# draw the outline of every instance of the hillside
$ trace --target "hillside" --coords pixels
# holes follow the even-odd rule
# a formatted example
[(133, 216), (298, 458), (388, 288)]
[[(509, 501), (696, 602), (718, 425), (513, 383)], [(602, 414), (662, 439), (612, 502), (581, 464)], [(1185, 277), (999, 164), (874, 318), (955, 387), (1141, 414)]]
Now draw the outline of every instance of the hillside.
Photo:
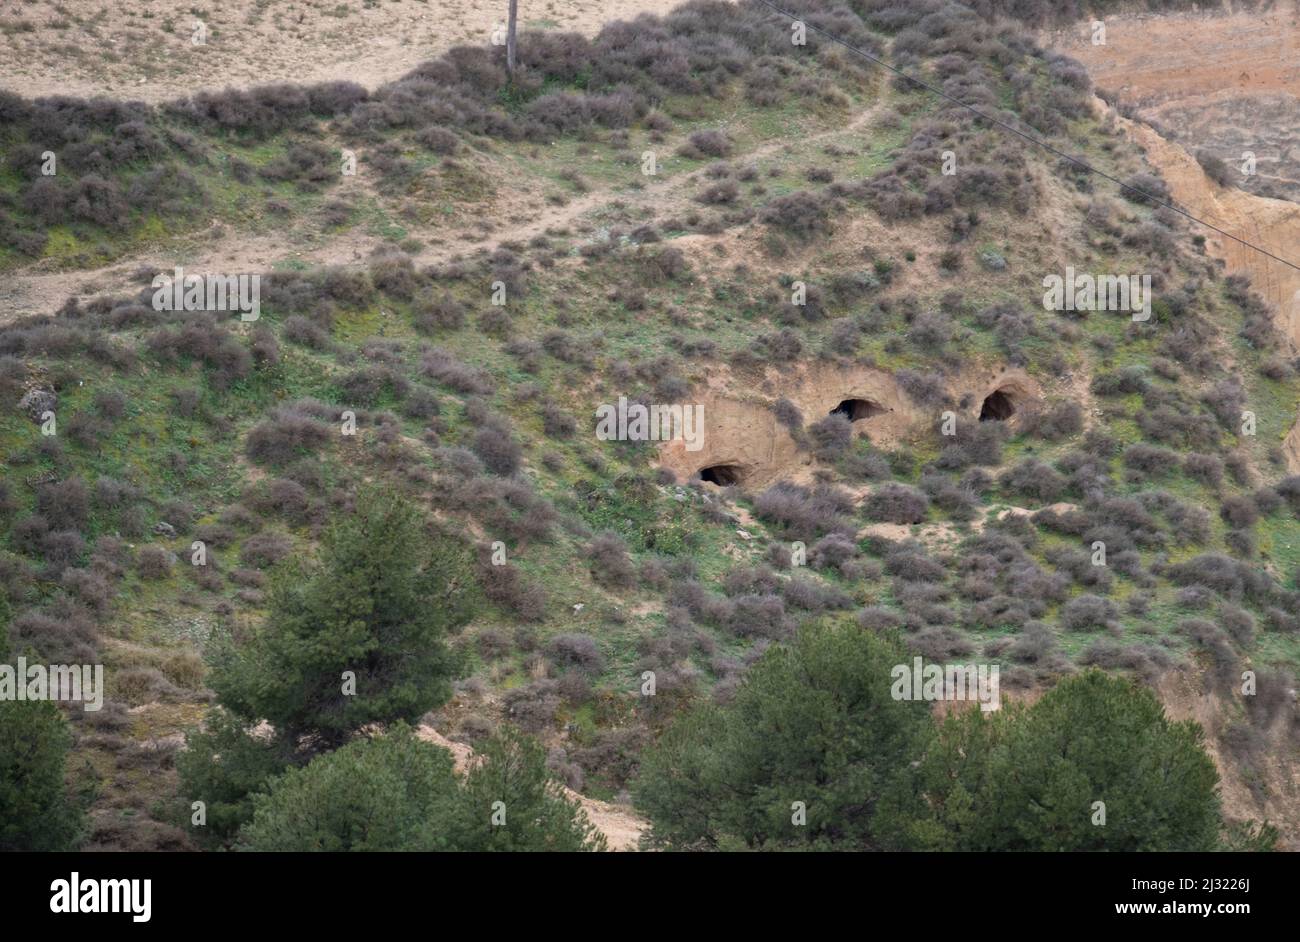
[[(75, 779), (96, 785), (86, 848), (191, 849), (214, 843), (186, 824), (190, 802), (175, 771), (188, 734), (213, 714), (212, 653), (255, 636), (293, 564), (315, 558), (322, 537), (374, 485), (417, 506), (426, 540), (470, 544), (477, 592), (473, 614), (450, 642), (462, 665), (452, 698), (423, 717), (424, 736), (477, 746), (506, 724), (536, 736), (557, 779), (620, 819), (624, 847), (645, 825), (630, 807), (643, 755), (698, 704), (730, 704), (763, 654), (817, 626), (890, 637), (929, 661), (1000, 663), (1003, 694), (1028, 703), (1089, 667), (1137, 680), (1206, 728), (1229, 824), (1269, 820), (1292, 850), (1300, 839), (1294, 673), (1300, 666), (1300, 466), (1295, 319), (1277, 282), (1144, 193), (1236, 224), (1256, 217), (1239, 190), (1204, 201), (1154, 150), (1164, 139), (1101, 105), (1084, 67), (1039, 45), (1023, 27), (951, 3), (800, 0), (805, 21), (1134, 188), (1127, 191), (808, 30), (806, 46), (791, 45), (790, 22), (761, 3), (695, 2), (582, 33), (525, 28), (513, 82), (495, 46), (460, 45), (386, 84), (285, 84), (128, 101), (0, 96), (0, 268), (6, 280), (0, 330), (0, 586), (14, 612), (10, 639), (48, 660), (104, 663), (109, 701), (98, 714), (72, 710)], [(259, 312), (158, 310), (153, 280), (179, 266), (192, 273), (259, 274)], [(620, 400), (701, 408), (701, 443), (602, 440), (596, 410)], [(1067, 273), (1150, 278), (1149, 312), (1045, 308), (1045, 279)], [(40, 174), (44, 151), (57, 152), (58, 174)], [(1258, 694), (1240, 695), (1245, 670), (1257, 674)]]

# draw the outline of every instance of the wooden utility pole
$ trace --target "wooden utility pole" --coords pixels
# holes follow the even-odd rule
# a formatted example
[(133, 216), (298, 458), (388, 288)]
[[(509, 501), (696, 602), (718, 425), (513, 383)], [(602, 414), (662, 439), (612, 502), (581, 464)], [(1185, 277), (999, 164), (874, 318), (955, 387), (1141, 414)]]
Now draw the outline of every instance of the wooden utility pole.
[(516, 66), (516, 31), (518, 4), (518, 0), (509, 0), (507, 35), (506, 42), (507, 68), (509, 76), (513, 79)]

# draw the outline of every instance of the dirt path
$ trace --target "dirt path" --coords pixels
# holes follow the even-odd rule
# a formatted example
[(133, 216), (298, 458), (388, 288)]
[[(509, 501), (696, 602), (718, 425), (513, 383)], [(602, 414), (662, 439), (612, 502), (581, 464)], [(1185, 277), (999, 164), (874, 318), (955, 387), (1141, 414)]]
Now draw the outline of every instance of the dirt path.
[[(686, 181), (697, 176), (691, 173), (662, 177), (639, 190), (613, 192), (606, 190), (590, 192), (561, 206), (544, 209), (531, 219), (495, 233), (492, 239), (480, 244), (490, 250), (508, 242), (524, 242), (549, 230), (572, 228), (584, 217), (603, 208), (615, 200), (623, 202), (631, 209), (650, 207), (660, 216), (671, 215), (691, 203), (691, 196), (686, 191)], [(729, 162), (739, 165), (762, 160), (780, 151), (797, 146), (805, 150), (822, 141), (856, 132), (876, 118), (884, 106), (884, 100), (879, 100), (854, 116), (847, 124), (830, 128), (803, 139), (796, 145), (784, 137), (778, 137), (750, 151), (732, 158)], [(417, 262), (427, 264), (444, 261), (465, 251), (465, 247), (452, 245), (425, 250), (416, 257)]]
[[(648, 822), (627, 809), (610, 803), (587, 797), (566, 787), (562, 790), (570, 798), (578, 801), (590, 821), (605, 837), (610, 851), (637, 851), (640, 838), (649, 826)], [(421, 740), (446, 748), (452, 753), (457, 771), (463, 773), (474, 757), (473, 749), (467, 745), (449, 740), (431, 727), (422, 724), (415, 732)]]
[[(139, 270), (168, 271), (178, 264), (193, 272), (266, 272), (278, 263), (291, 260), (313, 266), (348, 264), (363, 261), (383, 240), (351, 229), (316, 244), (286, 252), (283, 234), (252, 234), (227, 228), (218, 235), (200, 233), (186, 238), (180, 246), (152, 248), (92, 270), (41, 272), (38, 265), (14, 273), (0, 283), (0, 323), (15, 317), (54, 313), (70, 296), (84, 298), (97, 294), (127, 293), (141, 287), (134, 274)], [(453, 238), (428, 246), (413, 256), (417, 265), (439, 264), (470, 251), (491, 250), (505, 243), (523, 243), (550, 230), (574, 229), (582, 220), (618, 200), (632, 210), (649, 207), (658, 215), (672, 214), (692, 204), (687, 182), (695, 173), (661, 177), (639, 190), (613, 191), (602, 189), (584, 193), (561, 206), (548, 205), (532, 194), (533, 212), (490, 212), (486, 219), (496, 226), (490, 238), (470, 244)], [(804, 138), (800, 147), (857, 132), (876, 118), (885, 105), (879, 100), (846, 123)], [(778, 138), (734, 159), (738, 162), (753, 162), (795, 145), (783, 138)], [(436, 233), (412, 229), (410, 233), (418, 238)]]
[(333, 240), (318, 247), (286, 252), (283, 236), (236, 234), (227, 231), (218, 237), (205, 239), (201, 232), (181, 246), (146, 250), (97, 269), (30, 273), (20, 271), (0, 280), (0, 324), (15, 317), (52, 314), (70, 297), (86, 298), (103, 294), (124, 294), (138, 289), (144, 284), (134, 274), (141, 269), (157, 272), (171, 271), (177, 264), (194, 273), (240, 273), (267, 272), (278, 262), (293, 260), (313, 265), (331, 265), (360, 261), (380, 240), (367, 236), (350, 235), (347, 240)]

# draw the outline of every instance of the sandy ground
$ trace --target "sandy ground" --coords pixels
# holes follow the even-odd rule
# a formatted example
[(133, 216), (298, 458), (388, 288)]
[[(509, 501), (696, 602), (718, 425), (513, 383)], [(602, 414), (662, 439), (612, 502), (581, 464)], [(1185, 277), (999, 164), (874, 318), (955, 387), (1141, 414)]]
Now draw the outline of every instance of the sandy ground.
[[(617, 805), (584, 796), (568, 788), (563, 788), (567, 797), (578, 801), (591, 824), (604, 835), (611, 851), (636, 851), (641, 836), (650, 824), (630, 810)], [(457, 771), (463, 773), (473, 760), (473, 750), (467, 745), (449, 740), (430, 726), (422, 725), (417, 728), (417, 736), (421, 739), (447, 749), (452, 753)]]
[(1256, 173), (1237, 184), (1253, 192), (1300, 200), (1300, 2), (1281, 0), (1273, 10), (1249, 13), (1122, 16), (1106, 19), (1105, 43), (1094, 45), (1087, 23), (1054, 34), (1049, 40), (1057, 48), (1084, 63), (1097, 86), (1116, 94), (1145, 120), (1156, 124), (1193, 151), (1203, 148), (1237, 167), (1246, 151), (1256, 154)]
[[(1173, 200), (1194, 216), (1294, 264), (1300, 264), (1300, 186), (1300, 4), (1292, 0), (1271, 11), (1225, 15), (1193, 14), (1115, 17), (1106, 20), (1105, 44), (1093, 44), (1087, 24), (1052, 35), (1054, 47), (1084, 63), (1096, 84), (1135, 109), (1139, 122), (1120, 119), (1123, 127), (1169, 184)], [(1247, 275), (1275, 311), (1275, 322), (1295, 353), (1300, 353), (1300, 270), (1210, 229), (1203, 229), (1210, 255), (1223, 260), (1227, 272)], [(1208, 178), (1193, 155), (1204, 149), (1226, 161), (1233, 172), (1232, 185), (1220, 186)], [(1282, 444), (1291, 472), (1300, 472), (1300, 425), (1298, 421)], [(1246, 151), (1256, 155), (1256, 175), (1248, 176), (1239, 173)], [(1262, 188), (1289, 198), (1275, 199), (1257, 195)]]
[(1226, 15), (1204, 14), (1179, 14), (1107, 17), (1104, 44), (1093, 44), (1089, 23), (1061, 31), (1052, 37), (1057, 48), (1084, 63), (1097, 85), (1124, 93), (1144, 105), (1157, 105), (1175, 100), (1204, 104), (1229, 99), (1243, 93), (1300, 92), (1300, 17), (1294, 4), (1283, 1), (1277, 10)]
[[(278, 81), (312, 82), (346, 78), (372, 88), (396, 78), (453, 45), (484, 43), (506, 16), (507, 0), (224, 0), (186, 5), (171, 0), (3, 0), (0, 4), (0, 87), (31, 97), (60, 94), (87, 96), (101, 94), (152, 101), (169, 100), (204, 88), (241, 87)], [(682, 0), (520, 0), (520, 29), (575, 30), (591, 36), (607, 21), (669, 11)], [(192, 42), (200, 20), (207, 30), (203, 44)]]

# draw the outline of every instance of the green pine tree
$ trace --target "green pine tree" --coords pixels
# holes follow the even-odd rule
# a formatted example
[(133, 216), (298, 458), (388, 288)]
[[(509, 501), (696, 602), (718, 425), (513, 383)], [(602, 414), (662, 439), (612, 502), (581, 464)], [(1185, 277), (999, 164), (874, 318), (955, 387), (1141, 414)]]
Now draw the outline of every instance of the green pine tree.
[[(204, 727), (189, 734), (186, 747), (177, 757), (176, 764), (181, 784), (180, 793), (190, 800), (203, 802), (203, 824), (193, 832), (206, 842), (228, 842), (253, 815), (253, 795), (265, 790), (270, 781), (290, 767), (294, 758), (292, 744), (272, 731), (261, 734), (250, 733), (243, 721), (224, 708), (216, 707), (206, 715)], [(187, 821), (193, 823), (192, 807), (186, 807)]]
[[(73, 740), (67, 722), (56, 705), (48, 701), (0, 700), (0, 851), (60, 851), (74, 848), (82, 835), (84, 818), (81, 806), (69, 798), (66, 782), (66, 765)], [(12, 664), (8, 635), (10, 611), (5, 595), (0, 591), (0, 664)]]
[(453, 770), (452, 756), (446, 749), (421, 741), (410, 727), (400, 722), (382, 735), (354, 741), (274, 780), (267, 791), (253, 796), (254, 814), (239, 836), (242, 848), (259, 851), (574, 851), (604, 849), (604, 838), (590, 826), (577, 803), (565, 797), (546, 769), (541, 745), (511, 730), (491, 739), (463, 782)]
[(1211, 850), (1220, 846), (1221, 823), (1217, 771), (1203, 747), (1203, 730), (1192, 721), (1171, 722), (1153, 693), (1131, 681), (1094, 670), (1066, 678), (1033, 705), (1013, 704), (992, 715), (973, 710), (948, 717), (922, 765), (921, 786), (933, 811), (929, 833), (914, 832), (923, 846), (961, 850), (1178, 851)]
[[(891, 668), (907, 660), (897, 643), (848, 624), (806, 626), (790, 645), (770, 648), (752, 668), (730, 705), (682, 718), (644, 758), (635, 794), (638, 805), (654, 823), (650, 842), (665, 847), (708, 847), (880, 849), (895, 846), (915, 811), (909, 807), (904, 781), (931, 728), (927, 704), (891, 698)], [(798, 824), (801, 807), (807, 822)]]
[(396, 851), (452, 849), (447, 834), (457, 810), (458, 788), (449, 751), (420, 741), (408, 725), (398, 724), (382, 736), (358, 739), (272, 781), (268, 790), (252, 796), (255, 811), (240, 835), (240, 845), (255, 851)]
[(458, 851), (579, 851), (607, 849), (604, 837), (590, 825), (577, 801), (567, 797), (545, 767), (545, 752), (540, 744), (511, 727), (505, 727), (485, 743), (464, 781), (454, 838)]
[[(446, 638), (470, 620), (474, 598), (471, 559), (466, 548), (448, 538), (427, 538), (415, 509), (403, 498), (373, 489), (359, 495), (353, 512), (342, 515), (325, 534), (318, 561), (287, 566), (273, 580), (268, 620), (260, 631), (240, 646), (228, 642), (215, 648), (211, 684), (222, 704), (249, 723), (264, 719), (289, 738), (311, 737), (319, 747), (336, 747), (365, 724), (417, 719), (449, 698), (457, 666)], [(355, 693), (345, 691), (345, 671), (355, 678)]]

